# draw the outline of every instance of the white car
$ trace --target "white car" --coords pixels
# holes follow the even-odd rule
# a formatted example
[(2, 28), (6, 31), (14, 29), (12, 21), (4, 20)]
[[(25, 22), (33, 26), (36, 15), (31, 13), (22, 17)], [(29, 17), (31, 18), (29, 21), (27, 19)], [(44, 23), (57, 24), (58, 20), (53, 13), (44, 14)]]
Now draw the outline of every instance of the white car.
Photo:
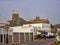
[(56, 35), (56, 40), (59, 41), (60, 41), (60, 33), (59, 31)]

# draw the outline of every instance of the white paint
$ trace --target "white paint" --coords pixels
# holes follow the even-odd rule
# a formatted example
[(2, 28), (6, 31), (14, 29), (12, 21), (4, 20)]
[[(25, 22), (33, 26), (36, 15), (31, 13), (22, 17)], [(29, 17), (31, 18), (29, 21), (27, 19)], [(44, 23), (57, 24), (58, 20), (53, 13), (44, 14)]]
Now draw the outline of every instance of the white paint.
[(12, 30), (13, 34), (14, 32), (19, 33), (28, 33), (33, 32), (35, 34), (33, 35), (40, 34), (38, 31), (39, 31), (39, 30), (48, 32), (48, 35), (46, 36), (53, 35), (51, 33), (51, 29), (50, 24), (46, 23), (36, 23), (34, 24), (26, 24), (22, 26), (10, 27), (9, 30)]
[(57, 36), (56, 39), (58, 41), (60, 41), (60, 36)]
[(9, 24), (9, 22), (4, 22), (0, 21), (0, 26), (6, 26), (4, 25)]
[(37, 34), (41, 34), (41, 32), (37, 32)]
[(21, 33), (19, 32), (26, 33), (24, 32), (29, 33), (33, 31), (30, 29), (33, 29), (33, 27), (30, 27), (22, 26), (19, 26), (15, 27), (11, 27), (9, 28), (13, 30), (13, 32), (17, 32)]
[(42, 29), (42, 23), (36, 23), (34, 24), (25, 24), (22, 26), (30, 26), (30, 25), (34, 27), (41, 27)]
[(0, 34), (7, 34), (7, 33), (6, 29), (2, 28), (0, 28)]
[(48, 32), (51, 32), (51, 28), (50, 24), (46, 23), (36, 23), (32, 24), (26, 24), (22, 26), (27, 26), (38, 27), (39, 29), (40, 30)]

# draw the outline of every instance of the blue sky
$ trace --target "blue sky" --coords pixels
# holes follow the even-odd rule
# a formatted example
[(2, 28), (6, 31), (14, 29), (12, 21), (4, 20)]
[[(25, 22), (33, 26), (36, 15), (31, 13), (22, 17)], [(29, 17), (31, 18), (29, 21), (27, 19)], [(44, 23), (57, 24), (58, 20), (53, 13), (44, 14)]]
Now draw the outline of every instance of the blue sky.
[(30, 20), (36, 18), (34, 17), (38, 16), (43, 19), (47, 19), (51, 22), (49, 23), (56, 24), (60, 23), (60, 19), (59, 21), (60, 17), (60, 0), (0, 0), (0, 21), (6, 21), (11, 20), (12, 16), (12, 10), (18, 11), (19, 12), (19, 16), (26, 20)]

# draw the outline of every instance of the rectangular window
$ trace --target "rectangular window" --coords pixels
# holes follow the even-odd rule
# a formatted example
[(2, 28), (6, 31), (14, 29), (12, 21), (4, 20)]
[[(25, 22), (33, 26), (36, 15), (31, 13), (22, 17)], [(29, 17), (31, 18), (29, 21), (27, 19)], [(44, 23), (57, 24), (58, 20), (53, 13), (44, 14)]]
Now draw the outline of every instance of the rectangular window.
[(20, 33), (20, 42), (23, 43), (24, 43), (24, 33)]
[(12, 35), (8, 35), (8, 43), (12, 43)]
[(19, 33), (13, 33), (13, 37), (14, 43), (19, 43)]
[(8, 43), (8, 38), (7, 34), (4, 34), (4, 43)]
[(27, 42), (29, 42), (29, 33), (25, 33), (26, 41)]
[(2, 37), (0, 39), (2, 40), (0, 40), (2, 44), (3, 40), (3, 35), (1, 34), (0, 36)]
[(30, 33), (30, 41), (33, 41), (33, 33)]

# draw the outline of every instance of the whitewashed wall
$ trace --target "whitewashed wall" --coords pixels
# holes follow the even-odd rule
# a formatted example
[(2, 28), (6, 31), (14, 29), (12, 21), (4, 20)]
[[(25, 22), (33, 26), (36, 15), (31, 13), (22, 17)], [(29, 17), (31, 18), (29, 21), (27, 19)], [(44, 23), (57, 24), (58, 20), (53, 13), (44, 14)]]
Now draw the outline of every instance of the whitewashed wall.
[(48, 32), (51, 32), (51, 28), (50, 24), (42, 24), (42, 30), (44, 30)]
[(41, 27), (42, 29), (42, 23), (37, 23), (33, 24), (26, 24), (22, 26), (30, 26), (37, 27)]
[(30, 25), (31, 26), (40, 28), (40, 30), (42, 30), (46, 31), (51, 32), (51, 28), (50, 24), (46, 23), (37, 23), (33, 24), (26, 24), (22, 26), (29, 26)]
[(0, 28), (0, 34), (7, 34), (7, 33), (6, 29), (2, 28)]
[(26, 32), (27, 33), (32, 32), (33, 27), (29, 27), (23, 26), (24, 27), (20, 26), (16, 26), (18, 27), (11, 27), (9, 28), (13, 30), (13, 32), (18, 32), (21, 33), (19, 32), (25, 33)]

